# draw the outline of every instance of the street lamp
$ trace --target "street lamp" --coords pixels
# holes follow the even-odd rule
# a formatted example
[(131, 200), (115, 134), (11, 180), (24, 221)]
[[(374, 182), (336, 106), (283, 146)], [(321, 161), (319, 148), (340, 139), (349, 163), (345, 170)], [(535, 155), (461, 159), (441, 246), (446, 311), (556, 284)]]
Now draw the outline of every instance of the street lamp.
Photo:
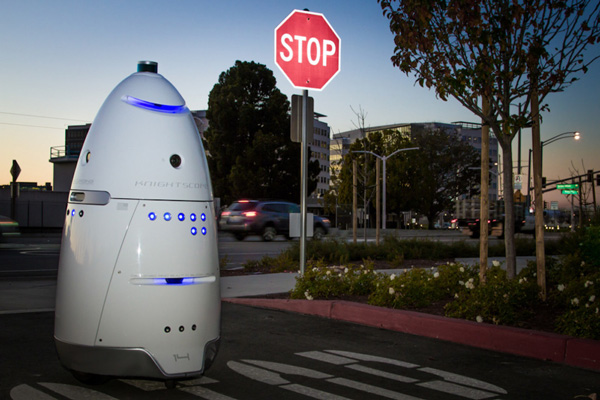
[(353, 153), (367, 153), (372, 155), (382, 160), (383, 168), (383, 187), (382, 218), (382, 229), (386, 229), (386, 161), (390, 158), (396, 154), (400, 152), (413, 150), (417, 150), (420, 148), (418, 147), (399, 149), (387, 156), (382, 156), (370, 151), (353, 151)]
[[(580, 140), (581, 136), (580, 132), (576, 131), (571, 132), (565, 132), (557, 135), (547, 140), (541, 142), (541, 153), (542, 167), (543, 165), (543, 146), (547, 145), (563, 139), (572, 138), (577, 141)], [(530, 183), (531, 169), (531, 161), (532, 149), (529, 149), (528, 172), (527, 198), (527, 207), (531, 206), (530, 205), (530, 193), (531, 187), (530, 189), (531, 181)], [(539, 169), (542, 170), (542, 168)]]

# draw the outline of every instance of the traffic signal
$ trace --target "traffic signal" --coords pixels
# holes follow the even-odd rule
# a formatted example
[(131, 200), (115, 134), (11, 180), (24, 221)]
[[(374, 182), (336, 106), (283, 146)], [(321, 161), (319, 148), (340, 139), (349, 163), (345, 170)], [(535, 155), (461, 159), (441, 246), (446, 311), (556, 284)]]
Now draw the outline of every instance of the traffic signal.
[(542, 202), (544, 203), (543, 206), (544, 209), (548, 209), (548, 205), (547, 201)]
[(597, 186), (600, 186), (600, 174), (596, 176), (596, 182)]
[(592, 181), (593, 183), (593, 177), (594, 171), (592, 170), (588, 170), (587, 173), (587, 181), (591, 183)]
[(542, 188), (545, 188), (546, 186), (546, 177), (542, 177)]

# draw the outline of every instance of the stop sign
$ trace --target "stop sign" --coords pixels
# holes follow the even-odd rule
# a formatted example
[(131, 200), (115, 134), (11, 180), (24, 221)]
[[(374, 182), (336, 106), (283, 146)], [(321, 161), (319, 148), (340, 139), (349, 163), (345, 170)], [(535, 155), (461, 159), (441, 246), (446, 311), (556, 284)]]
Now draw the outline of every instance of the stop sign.
[(293, 10), (275, 29), (275, 62), (294, 87), (304, 89), (322, 90), (340, 70), (340, 51), (341, 41), (323, 14), (305, 11)]

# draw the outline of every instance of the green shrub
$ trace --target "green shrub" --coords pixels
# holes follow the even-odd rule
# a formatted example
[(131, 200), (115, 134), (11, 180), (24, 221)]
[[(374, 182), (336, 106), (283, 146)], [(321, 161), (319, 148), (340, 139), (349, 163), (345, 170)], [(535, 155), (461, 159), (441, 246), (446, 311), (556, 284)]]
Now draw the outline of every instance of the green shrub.
[(329, 266), (322, 260), (316, 262), (312, 261), (308, 263), (304, 274), (296, 277), (296, 284), (289, 296), (294, 299), (325, 299), (350, 295), (358, 296), (367, 295), (373, 291), (377, 276), (373, 269), (373, 263), (367, 261), (364, 265), (356, 266)]
[(445, 307), (446, 316), (504, 325), (513, 324), (532, 315), (534, 307), (537, 303), (539, 290), (536, 282), (525, 275), (519, 275), (516, 279), (508, 280), (505, 271), (497, 265), (487, 270), (485, 285), (480, 285), (478, 280), (472, 278), (464, 284), (464, 289), (455, 294), (455, 299)]
[(600, 339), (600, 271), (590, 274), (584, 275), (576, 279), (559, 284), (551, 288), (553, 300), (556, 304), (562, 305), (566, 311), (557, 319), (557, 327), (560, 332), (569, 335), (594, 339)]
[(432, 284), (430, 283), (433, 278), (430, 271), (422, 269), (410, 269), (402, 273), (389, 275), (379, 273), (374, 292), (369, 297), (369, 304), (379, 306), (394, 308), (413, 308), (424, 307), (439, 299), (439, 295)]

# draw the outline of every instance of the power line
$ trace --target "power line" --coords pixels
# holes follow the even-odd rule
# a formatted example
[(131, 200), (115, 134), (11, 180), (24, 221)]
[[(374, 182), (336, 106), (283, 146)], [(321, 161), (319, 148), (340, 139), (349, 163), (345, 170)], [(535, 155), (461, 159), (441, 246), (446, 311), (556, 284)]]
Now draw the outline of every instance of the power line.
[(47, 116), (43, 116), (30, 114), (26, 114), (9, 112), (1, 112), (0, 110), (0, 114), (4, 114), (11, 115), (29, 117), (40, 118), (51, 119), (68, 121), (89, 122), (89, 121), (77, 119), (68, 118), (64, 118)]
[(20, 126), (29, 127), (42, 128), (49, 129), (53, 129), (64, 130), (65, 128), (54, 127), (46, 126), (32, 125), (26, 124), (22, 124), (8, 123), (0, 122), (0, 124), (5, 125)]

